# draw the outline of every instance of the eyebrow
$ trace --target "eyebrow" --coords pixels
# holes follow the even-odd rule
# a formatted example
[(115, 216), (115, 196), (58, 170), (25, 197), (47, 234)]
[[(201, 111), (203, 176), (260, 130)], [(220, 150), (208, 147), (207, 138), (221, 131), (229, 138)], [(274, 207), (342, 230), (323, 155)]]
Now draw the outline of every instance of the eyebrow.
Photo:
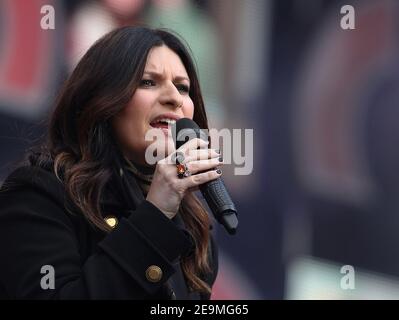
[[(163, 75), (159, 73), (151, 71), (144, 71), (144, 74), (147, 74), (157, 78), (162, 78)], [(173, 79), (176, 80), (187, 80), (190, 84), (190, 79), (185, 76), (177, 76)]]

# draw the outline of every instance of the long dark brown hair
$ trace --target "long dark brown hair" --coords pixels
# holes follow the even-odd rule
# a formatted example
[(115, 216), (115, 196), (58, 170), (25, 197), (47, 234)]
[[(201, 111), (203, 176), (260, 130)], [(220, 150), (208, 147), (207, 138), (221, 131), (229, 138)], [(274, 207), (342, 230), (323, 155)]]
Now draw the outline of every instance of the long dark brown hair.
[[(110, 227), (103, 221), (100, 203), (105, 187), (112, 177), (114, 162), (114, 140), (110, 122), (112, 118), (128, 104), (141, 80), (149, 51), (155, 46), (166, 45), (178, 55), (185, 67), (191, 82), (189, 94), (194, 104), (194, 113), (193, 120), (202, 128), (208, 128), (208, 124), (196, 71), (188, 50), (179, 38), (169, 31), (141, 26), (117, 28), (100, 39), (88, 50), (64, 85), (57, 100), (56, 107), (50, 119), (48, 140), (45, 145), (49, 155), (54, 162), (54, 172), (64, 184), (68, 194), (73, 202), (85, 216), (92, 225), (109, 233)], [(210, 221), (207, 212), (193, 193), (188, 193), (184, 198), (180, 207), (180, 214), (195, 242), (195, 253), (182, 259), (181, 265), (190, 288), (194, 291), (210, 294), (210, 288), (201, 276), (210, 272), (208, 257)]]

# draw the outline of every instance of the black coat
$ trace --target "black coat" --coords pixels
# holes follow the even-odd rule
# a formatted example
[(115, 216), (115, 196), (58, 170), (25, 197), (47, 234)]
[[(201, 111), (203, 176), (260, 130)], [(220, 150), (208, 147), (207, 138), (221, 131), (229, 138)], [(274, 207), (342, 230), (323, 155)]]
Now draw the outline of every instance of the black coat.
[[(193, 240), (178, 215), (170, 221), (157, 207), (145, 200), (133, 176), (126, 170), (116, 170), (112, 182), (108, 184), (105, 198), (101, 202), (104, 214), (115, 216), (119, 224), (108, 234), (93, 227), (76, 208), (68, 211), (67, 208), (74, 208), (66, 194), (64, 187), (51, 171), (51, 165), (47, 166), (30, 165), (21, 167), (12, 172), (4, 183), (0, 192), (0, 298), (7, 299), (199, 299), (209, 299), (209, 295), (188, 292), (186, 282), (180, 267), (180, 258), (193, 252)], [(217, 251), (212, 237), (209, 255), (212, 273), (201, 276), (211, 287), (215, 280), (218, 268)], [(55, 284), (54, 289), (42, 286), (43, 277), (51, 275), (48, 270), (41, 268), (47, 265), (54, 267)], [(130, 198), (126, 200), (126, 192), (130, 193)]]

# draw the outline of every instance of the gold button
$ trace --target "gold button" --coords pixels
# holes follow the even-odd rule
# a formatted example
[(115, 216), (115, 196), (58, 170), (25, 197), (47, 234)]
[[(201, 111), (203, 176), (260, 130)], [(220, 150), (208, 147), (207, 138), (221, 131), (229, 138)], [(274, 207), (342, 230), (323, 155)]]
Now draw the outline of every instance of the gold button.
[(114, 216), (113, 216), (109, 215), (111, 216), (106, 216), (104, 219), (104, 220), (111, 228), (115, 228), (118, 223), (118, 219)]
[(162, 276), (162, 271), (159, 266), (154, 265), (152, 265), (148, 267), (146, 271), (146, 277), (148, 281), (153, 282), (158, 282), (161, 280)]

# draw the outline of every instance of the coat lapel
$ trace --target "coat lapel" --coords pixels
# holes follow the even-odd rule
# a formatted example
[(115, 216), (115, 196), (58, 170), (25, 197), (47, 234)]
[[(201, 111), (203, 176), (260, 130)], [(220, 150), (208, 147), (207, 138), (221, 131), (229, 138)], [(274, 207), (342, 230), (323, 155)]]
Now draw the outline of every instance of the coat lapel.
[[(145, 199), (141, 189), (132, 173), (125, 169), (120, 160), (118, 161), (112, 181), (105, 194), (102, 203), (106, 211), (107, 210), (115, 210), (118, 206), (123, 207), (122, 212), (132, 211)], [(190, 293), (188, 289), (184, 275), (179, 262), (175, 266), (176, 272), (171, 277), (165, 285), (165, 291), (170, 299), (189, 300), (195, 300), (200, 299), (200, 295), (197, 293)], [(180, 215), (176, 215), (172, 220), (178, 228), (185, 230), (186, 228)]]

